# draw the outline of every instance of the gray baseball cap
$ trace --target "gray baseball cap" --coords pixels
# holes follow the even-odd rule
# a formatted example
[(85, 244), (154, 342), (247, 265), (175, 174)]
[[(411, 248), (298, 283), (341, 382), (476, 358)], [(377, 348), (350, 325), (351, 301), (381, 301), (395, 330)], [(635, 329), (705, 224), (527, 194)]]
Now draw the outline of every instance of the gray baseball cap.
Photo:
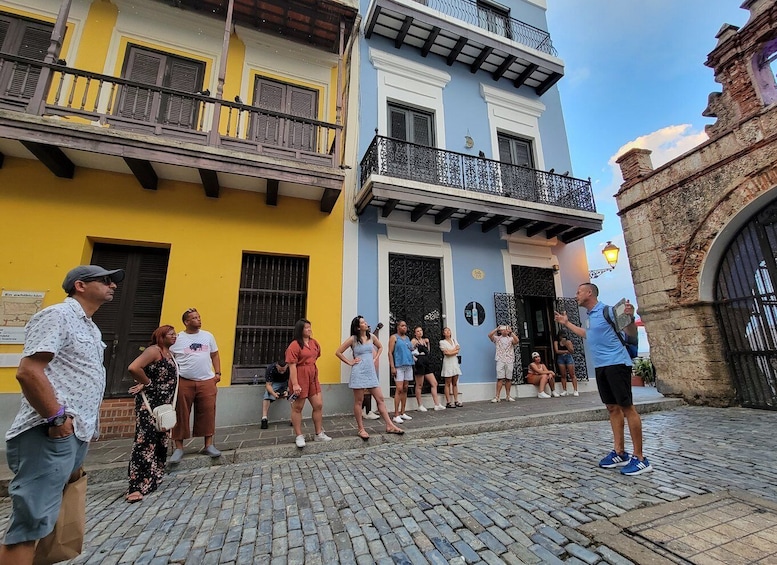
[(114, 283), (120, 283), (125, 278), (125, 271), (122, 269), (109, 270), (97, 265), (80, 265), (70, 270), (67, 274), (62, 284), (62, 288), (69, 294), (73, 290), (75, 282), (79, 280), (83, 281), (109, 275)]

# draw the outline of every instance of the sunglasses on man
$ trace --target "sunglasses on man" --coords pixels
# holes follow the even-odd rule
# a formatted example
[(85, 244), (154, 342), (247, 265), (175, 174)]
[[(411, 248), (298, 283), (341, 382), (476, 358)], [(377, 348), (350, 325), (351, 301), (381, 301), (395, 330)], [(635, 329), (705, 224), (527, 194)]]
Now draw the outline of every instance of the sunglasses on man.
[(95, 277), (82, 279), (82, 282), (86, 283), (93, 282), (99, 282), (105, 285), (105, 286), (109, 286), (114, 283), (112, 277), (108, 275), (104, 275), (106, 276)]

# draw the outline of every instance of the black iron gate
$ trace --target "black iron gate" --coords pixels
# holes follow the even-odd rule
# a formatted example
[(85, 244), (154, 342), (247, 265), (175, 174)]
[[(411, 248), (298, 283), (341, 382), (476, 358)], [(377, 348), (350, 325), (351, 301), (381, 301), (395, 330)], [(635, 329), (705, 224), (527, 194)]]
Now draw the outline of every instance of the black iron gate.
[[(423, 327), (425, 337), (429, 338), (431, 367), (439, 383), (442, 359), (442, 355), (438, 345), (442, 337), (443, 322), (442, 317), (442, 291), (440, 259), (427, 257), (391, 253), (389, 257), (389, 296), (390, 318), (389, 323), (390, 335), (395, 334), (397, 321), (404, 320), (408, 325), (408, 333), (412, 339), (413, 328), (419, 325)], [(391, 378), (391, 393), (393, 396), (394, 382)], [(440, 383), (439, 392), (443, 392), (444, 383)], [(425, 382), (423, 392), (428, 392), (428, 386)], [(388, 335), (382, 341), (388, 344)]]
[(777, 279), (777, 263), (775, 253), (777, 249), (777, 203), (773, 203), (751, 220), (739, 233), (729, 247), (720, 265), (716, 281), (715, 296), (718, 321), (726, 349), (725, 354), (739, 402), (747, 407), (777, 410), (777, 295), (774, 290)]

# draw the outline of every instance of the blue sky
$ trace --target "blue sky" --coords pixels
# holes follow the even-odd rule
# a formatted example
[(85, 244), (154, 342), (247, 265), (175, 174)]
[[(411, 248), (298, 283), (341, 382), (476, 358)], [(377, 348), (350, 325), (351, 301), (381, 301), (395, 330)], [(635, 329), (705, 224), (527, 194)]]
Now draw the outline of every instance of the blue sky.
[(601, 250), (609, 239), (622, 249), (616, 270), (593, 280), (600, 288), (603, 301), (614, 304), (621, 296), (636, 301), (614, 194), (622, 181), (614, 159), (631, 146), (651, 149), (653, 165), (657, 167), (706, 140), (703, 127), (714, 120), (702, 117), (709, 92), (722, 90), (714, 80), (713, 70), (703, 64), (717, 42), (715, 36), (725, 22), (742, 27), (750, 13), (739, 8), (743, 0), (645, 0), (641, 2), (626, 0), (548, 0), (548, 23), (553, 42), (565, 64), (565, 76), (559, 83), (575, 177), (592, 179), (598, 211), (605, 215), (603, 232), (585, 238), (590, 269), (606, 267)]

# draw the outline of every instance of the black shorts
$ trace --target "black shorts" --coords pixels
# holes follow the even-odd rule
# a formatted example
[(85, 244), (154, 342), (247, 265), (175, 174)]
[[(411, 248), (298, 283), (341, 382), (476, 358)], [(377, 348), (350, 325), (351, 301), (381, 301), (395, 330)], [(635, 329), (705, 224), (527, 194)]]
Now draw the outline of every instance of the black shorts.
[(427, 356), (417, 356), (414, 366), (414, 375), (418, 377), (419, 376), (423, 376), (432, 372), (430, 368), (430, 364), (429, 360)]
[(631, 381), (632, 367), (622, 364), (608, 366), (598, 367), (595, 370), (597, 385), (600, 397), (603, 403), (607, 405), (618, 405), (622, 407), (630, 407), (633, 403)]

